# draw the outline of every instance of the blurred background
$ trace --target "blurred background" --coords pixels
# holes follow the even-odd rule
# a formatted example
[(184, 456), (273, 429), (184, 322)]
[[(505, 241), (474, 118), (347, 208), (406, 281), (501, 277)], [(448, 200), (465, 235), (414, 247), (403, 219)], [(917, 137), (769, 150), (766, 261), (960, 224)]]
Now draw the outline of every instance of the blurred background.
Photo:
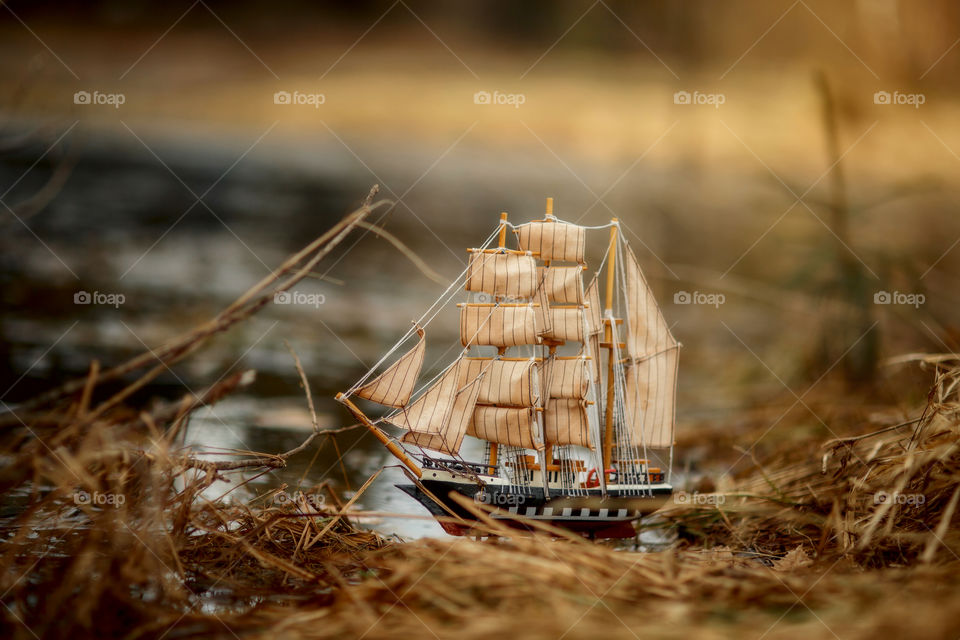
[[(0, 401), (8, 405), (86, 371), (92, 358), (114, 365), (209, 318), (362, 201), (372, 183), (399, 205), (380, 222), (445, 278), (454, 279), (466, 262), (465, 248), (482, 242), (505, 210), (516, 223), (542, 216), (545, 196), (554, 197), (559, 218), (596, 226), (618, 216), (682, 344), (677, 459), (686, 483), (709, 485), (748, 468), (763, 451), (848, 434), (852, 425), (894, 424), (927, 392), (928, 379), (886, 362), (902, 353), (955, 351), (960, 341), (959, 117), (960, 5), (946, 0), (598, 2), (175, 2), (23, 0), (0, 5)], [(311, 380), (324, 427), (352, 421), (331, 397), (361, 376), (443, 290), (378, 236), (357, 233), (321, 266), (322, 278), (300, 287), (312, 303), (272, 306), (164, 376), (139, 399), (145, 403), (211, 384), (227, 371), (257, 368), (257, 383), (192, 425), (189, 438), (204, 445), (278, 452), (300, 441), (310, 422), (284, 338), (296, 349)], [(372, 439), (352, 431), (265, 482), (329, 479), (351, 489), (388, 459)], [(363, 506), (383, 510), (414, 509), (384, 478)], [(456, 317), (438, 323), (432, 365), (456, 338)], [(432, 524), (387, 523), (410, 535), (435, 532)]]

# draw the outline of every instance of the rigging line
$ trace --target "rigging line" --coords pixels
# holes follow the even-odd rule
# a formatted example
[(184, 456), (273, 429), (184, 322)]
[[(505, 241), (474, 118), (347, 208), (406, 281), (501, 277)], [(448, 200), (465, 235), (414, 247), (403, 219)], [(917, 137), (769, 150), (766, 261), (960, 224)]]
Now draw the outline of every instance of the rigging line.
[[(649, 489), (650, 482), (649, 469), (649, 456), (646, 441), (646, 433), (647, 415), (643, 415), (641, 419), (640, 438), (640, 445), (643, 451), (643, 459), (648, 460), (647, 465), (646, 483)], [(625, 268), (624, 266), (622, 285), (624, 300), (627, 312), (626, 316), (628, 336), (630, 334), (630, 302), (627, 289)], [(639, 393), (639, 387), (634, 392), (633, 402), (638, 415), (641, 411)], [(623, 255), (626, 256), (627, 247), (625, 243), (623, 249)], [(632, 260), (637, 261), (634, 255)]]
[[(424, 395), (426, 390), (430, 387), (452, 367), (459, 362), (469, 347), (465, 347), (463, 354), (452, 362), (444, 369), (418, 388), (415, 393), (417, 397), (411, 401), (408, 405), (414, 402)], [(472, 344), (483, 328), (491, 318), (495, 309), (499, 307), (499, 302), (491, 307), (487, 316), (468, 341), (468, 344)], [(403, 411), (405, 408), (401, 408), (380, 419), (389, 419)], [(486, 372), (484, 368), (484, 372), (479, 375), (483, 376)]]
[[(418, 396), (408, 404), (414, 402), (435, 382), (448, 371), (451, 367), (459, 362), (460, 356), (432, 378), (420, 386), (413, 395)], [(484, 322), (480, 324), (477, 330), (467, 343), (472, 343), (473, 341), (492, 316), (493, 310), (497, 307), (491, 307), (491, 310)], [(399, 410), (388, 415), (387, 419), (398, 414)], [(463, 348), (465, 353), (467, 348)]]
[[(627, 284), (625, 260), (619, 262), (619, 270), (621, 286), (621, 293), (623, 297), (623, 303), (624, 315), (628, 337), (632, 332), (630, 299)], [(645, 415), (641, 424), (640, 435), (641, 443), (644, 453), (644, 458), (646, 458), (646, 453), (645, 436), (643, 426), (645, 422)], [(621, 245), (620, 248), (624, 257), (627, 255), (625, 246)], [(626, 401), (626, 382), (624, 377), (624, 404)], [(636, 448), (636, 442), (631, 439), (631, 443), (632, 447)], [(640, 399), (635, 396), (634, 401), (635, 405)], [(618, 239), (621, 239), (622, 234), (618, 234)], [(637, 411), (641, 410), (637, 404)], [(629, 342), (628, 344), (628, 355), (629, 353)], [(624, 409), (626, 411), (626, 403)]]
[[(601, 475), (605, 478), (602, 450), (603, 444), (603, 430), (601, 426), (601, 419), (606, 413), (606, 395), (603, 389), (603, 377), (601, 365), (598, 359), (597, 378), (594, 384), (595, 404), (597, 415), (597, 441), (600, 445), (598, 449), (599, 463), (594, 466), (601, 470)], [(591, 287), (595, 282), (597, 285), (597, 297), (599, 301), (599, 277), (609, 257), (610, 246), (607, 242), (603, 258), (591, 281)], [(606, 483), (602, 481), (601, 486), (602, 495), (606, 498)], [(606, 316), (605, 310), (602, 306), (597, 310), (601, 318)], [(591, 356), (600, 359), (599, 351)]]
[[(416, 332), (417, 326), (425, 329), (456, 294), (454, 290), (459, 287), (459, 283), (468, 275), (470, 268), (469, 264), (441, 295), (414, 324), (394, 346), (348, 390), (343, 394), (347, 397), (351, 397), (397, 349)], [(489, 235), (480, 248), (485, 250), (499, 233), (499, 224), (497, 229)], [(444, 297), (447, 297), (440, 305), (430, 318), (425, 321), (424, 320)]]
[[(604, 256), (598, 268), (594, 273), (591, 283), (599, 277), (601, 273), (603, 268), (606, 264), (609, 255), (610, 247), (608, 242), (607, 247), (605, 251)], [(623, 234), (618, 234), (619, 236)], [(599, 286), (599, 281), (598, 283), (598, 288)], [(598, 294), (599, 292), (599, 287), (598, 289)]]
[[(419, 394), (412, 402), (419, 400), (425, 394), (427, 389), (430, 387), (453, 366), (459, 362), (460, 358), (458, 357), (443, 370), (420, 387), (416, 393)], [(500, 305), (495, 305), (491, 310), (484, 322), (480, 324), (477, 330), (468, 342), (472, 343), (473, 341), (492, 316), (494, 309)], [(384, 421), (389, 421), (395, 416), (406, 411), (406, 406), (374, 421), (377, 423)], [(487, 371), (493, 364), (493, 360), (499, 360), (501, 357), (498, 353), (477, 377), (474, 381), (486, 375)], [(469, 386), (472, 382), (463, 387)], [(464, 354), (466, 353), (466, 349), (464, 349)], [(462, 388), (457, 391), (462, 391)]]
[[(582, 228), (586, 230), (600, 230), (609, 228), (612, 226), (619, 226), (619, 222), (609, 222), (603, 225), (593, 226), (587, 226), (563, 220), (554, 216), (553, 220), (558, 223), (568, 224)], [(533, 221), (516, 225), (508, 221), (505, 223), (513, 229), (516, 230), (522, 227), (542, 221)]]
[(397, 409), (391, 413), (378, 419), (377, 422), (385, 420), (389, 422), (393, 418), (401, 413), (405, 413), (408, 408), (425, 396), (430, 387), (440, 378), (448, 372), (452, 368), (460, 362), (460, 358), (457, 358), (449, 364), (433, 378), (419, 388), (411, 397), (412, 399), (403, 407)]
[[(424, 329), (433, 321), (443, 308), (447, 306), (456, 294), (456, 290), (464, 278), (468, 276), (470, 265), (468, 265), (443, 293), (414, 324), (406, 333), (367, 373), (344, 395), (351, 396), (376, 370), (381, 365), (416, 331), (417, 326)], [(500, 230), (496, 230), (490, 234), (481, 247), (481, 249), (486, 249), (497, 235)], [(427, 319), (427, 317), (436, 306), (436, 311)]]
[(594, 378), (595, 370), (592, 358), (599, 358), (599, 354), (593, 353), (592, 340), (589, 330), (589, 324), (584, 312), (583, 319), (585, 341), (583, 345), (583, 352), (592, 360), (585, 365), (588, 384), (587, 400), (594, 399), (593, 403), (588, 408), (588, 435), (594, 450), (591, 454), (591, 459), (596, 462), (595, 451), (602, 449), (602, 440), (600, 436), (599, 419), (596, 382)]
[(630, 357), (628, 358), (632, 363), (637, 364), (644, 362), (650, 359), (676, 349), (681, 349), (682, 344), (678, 342), (678, 343), (671, 345), (652, 353), (646, 354), (640, 357)]
[[(373, 365), (344, 395), (348, 397), (352, 396), (397, 349), (416, 332), (416, 326), (426, 328), (449, 302), (455, 294), (451, 294), (451, 290), (457, 288), (460, 282), (469, 272), (470, 268), (469, 264), (444, 292), (427, 310), (392, 348), (385, 353), (378, 362)], [(502, 221), (482, 244), (481, 249), (486, 249), (499, 234), (501, 224), (505, 224), (511, 228), (516, 229), (523, 225), (515, 225), (508, 221)], [(613, 226), (620, 227), (619, 222), (611, 222), (604, 225), (589, 227), (583, 226), (584, 229), (604, 229)], [(609, 251), (609, 246), (600, 267), (601, 270), (606, 261)], [(436, 309), (432, 316), (425, 320), (434, 308)], [(438, 302), (446, 297), (446, 299), (437, 307)], [(557, 222), (566, 222), (556, 217)], [(623, 234), (621, 233), (617, 236), (622, 238)]]

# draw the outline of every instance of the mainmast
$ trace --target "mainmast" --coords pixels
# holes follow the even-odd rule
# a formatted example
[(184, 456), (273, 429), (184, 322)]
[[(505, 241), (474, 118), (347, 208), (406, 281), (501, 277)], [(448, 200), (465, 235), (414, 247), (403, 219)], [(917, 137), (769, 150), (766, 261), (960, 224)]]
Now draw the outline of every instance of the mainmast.
[[(500, 217), (500, 224), (498, 238), (498, 249), (505, 249), (506, 245), (507, 222), (508, 216), (507, 212), (501, 212)], [(498, 443), (492, 442), (489, 445), (489, 450), (488, 463), (491, 467), (487, 470), (492, 474), (496, 473), (496, 468), (498, 457)], [(498, 347), (498, 356), (502, 357), (506, 351), (506, 347)]]
[(604, 326), (604, 342), (598, 346), (607, 349), (608, 357), (607, 377), (606, 384), (605, 423), (602, 460), (604, 481), (606, 481), (608, 472), (611, 468), (614, 433), (615, 405), (615, 367), (617, 358), (614, 340), (617, 336), (616, 325), (623, 321), (613, 318), (613, 307), (615, 286), (616, 258), (618, 222), (617, 218), (612, 218), (611, 222), (607, 272), (606, 292), (603, 322)]
[[(545, 472), (553, 459), (553, 445), (547, 441), (544, 453), (542, 457), (542, 467)], [(545, 211), (545, 222), (555, 222), (553, 211), (553, 197), (547, 197)], [(544, 341), (548, 349), (547, 360), (552, 362), (556, 353), (557, 345), (555, 341), (548, 339)], [(544, 260), (544, 270), (550, 267), (550, 260)], [(545, 490), (549, 493), (549, 489), (545, 481)], [(549, 315), (549, 310), (544, 310), (545, 315)], [(549, 400), (543, 403), (545, 409), (546, 405)], [(546, 472), (542, 475), (546, 479)]]

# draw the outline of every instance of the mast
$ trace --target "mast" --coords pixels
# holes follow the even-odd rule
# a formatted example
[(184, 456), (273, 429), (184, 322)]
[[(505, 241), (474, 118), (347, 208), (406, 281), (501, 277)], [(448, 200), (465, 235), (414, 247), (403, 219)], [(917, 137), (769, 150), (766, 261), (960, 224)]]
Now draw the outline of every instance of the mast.
[[(553, 445), (547, 441), (541, 464), (544, 484), (545, 495), (549, 495), (549, 489), (547, 479), (547, 467), (553, 462)], [(553, 207), (553, 197), (546, 197), (545, 220), (548, 222), (554, 222)], [(544, 361), (550, 361), (555, 355), (557, 345), (551, 341), (548, 345), (548, 354)], [(541, 402), (545, 413), (549, 399)], [(543, 260), (544, 266), (547, 269), (550, 265), (550, 260)], [(549, 389), (546, 389), (547, 398), (549, 398)], [(549, 315), (549, 309), (544, 312)]]
[(615, 379), (614, 372), (616, 356), (616, 350), (613, 341), (616, 336), (615, 323), (613, 316), (613, 301), (615, 281), (616, 252), (617, 242), (617, 218), (611, 218), (609, 254), (607, 269), (607, 276), (604, 321), (604, 334), (605, 342), (599, 346), (607, 348), (608, 355), (605, 426), (603, 444), (603, 471), (604, 485), (607, 477), (607, 469), (611, 469), (614, 425), (614, 401), (615, 391), (614, 387)]
[[(507, 222), (508, 216), (507, 212), (501, 212), (500, 217), (500, 226), (498, 238), (498, 249), (504, 249), (506, 245), (506, 240)], [(489, 445), (489, 454), (488, 463), (491, 467), (487, 470), (492, 474), (496, 474), (496, 466), (498, 458), (498, 443), (491, 442)], [(498, 356), (503, 356), (507, 350), (504, 346), (498, 349)]]

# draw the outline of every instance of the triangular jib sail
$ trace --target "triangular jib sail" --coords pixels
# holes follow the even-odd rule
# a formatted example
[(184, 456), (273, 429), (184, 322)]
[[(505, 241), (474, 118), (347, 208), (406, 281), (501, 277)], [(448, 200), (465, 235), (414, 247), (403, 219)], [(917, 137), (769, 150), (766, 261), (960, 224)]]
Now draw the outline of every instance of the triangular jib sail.
[(415, 347), (405, 354), (372, 381), (355, 390), (354, 395), (385, 405), (395, 407), (403, 407), (409, 402), (422, 366), (425, 350), (425, 331), (417, 326), (419, 339)]

